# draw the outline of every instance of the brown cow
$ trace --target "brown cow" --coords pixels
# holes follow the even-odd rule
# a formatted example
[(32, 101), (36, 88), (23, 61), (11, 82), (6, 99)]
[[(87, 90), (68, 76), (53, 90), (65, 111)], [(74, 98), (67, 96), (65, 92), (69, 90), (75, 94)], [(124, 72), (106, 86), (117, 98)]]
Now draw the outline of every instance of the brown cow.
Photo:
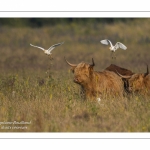
[[(117, 73), (117, 72), (122, 75), (125, 75), (129, 76), (135, 74), (133, 72), (129, 70), (118, 66), (113, 64), (112, 64), (105, 69), (106, 70), (112, 71), (116, 73)], [(128, 83), (128, 79), (124, 78), (122, 78), (124, 83), (124, 88), (126, 92), (126, 93), (130, 93), (128, 89), (128, 85), (129, 87)]]
[(71, 66), (71, 69), (74, 74), (74, 82), (80, 85), (82, 90), (83, 90), (86, 99), (91, 99), (100, 97), (101, 98), (109, 95), (114, 97), (117, 96), (123, 96), (123, 83), (121, 78), (115, 73), (111, 71), (105, 70), (102, 72), (100, 72), (94, 71), (94, 68), (95, 64), (93, 58), (92, 60), (92, 64), (89, 64), (82, 62), (78, 64), (73, 64), (69, 63), (65, 58), (66, 63)]
[(116, 73), (116, 69), (118, 73), (122, 75), (133, 75), (134, 73), (133, 72), (129, 70), (118, 66), (113, 64), (112, 64), (105, 69), (106, 70), (112, 71)]
[(150, 76), (148, 66), (147, 64), (147, 72), (145, 73), (136, 73), (132, 75), (127, 75), (129, 76), (125, 75), (122, 75), (118, 73), (118, 75), (125, 79), (128, 79), (128, 85), (129, 83), (128, 88), (128, 90), (131, 92), (145, 93), (149, 93), (150, 95)]

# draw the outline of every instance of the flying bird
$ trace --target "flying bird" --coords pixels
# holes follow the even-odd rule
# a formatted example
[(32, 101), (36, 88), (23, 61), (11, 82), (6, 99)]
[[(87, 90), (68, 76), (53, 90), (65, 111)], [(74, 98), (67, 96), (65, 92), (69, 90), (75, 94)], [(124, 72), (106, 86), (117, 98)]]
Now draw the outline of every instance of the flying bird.
[[(116, 46), (113, 46), (110, 40), (106, 39), (104, 40), (99, 41), (103, 44), (108, 45), (110, 44), (110, 48), (109, 46), (110, 51), (114, 52), (118, 49), (120, 48), (124, 50), (128, 49), (127, 48), (125, 45), (120, 42), (118, 42), (114, 45)], [(112, 54), (113, 54), (113, 53), (112, 52)], [(113, 57), (112, 56), (112, 58), (113, 58)]]
[(53, 45), (48, 49), (47, 50), (41, 47), (30, 44), (31, 46), (36, 47), (44, 51), (45, 54), (49, 55), (53, 54), (51, 52), (54, 48), (63, 44), (64, 42), (56, 44)]

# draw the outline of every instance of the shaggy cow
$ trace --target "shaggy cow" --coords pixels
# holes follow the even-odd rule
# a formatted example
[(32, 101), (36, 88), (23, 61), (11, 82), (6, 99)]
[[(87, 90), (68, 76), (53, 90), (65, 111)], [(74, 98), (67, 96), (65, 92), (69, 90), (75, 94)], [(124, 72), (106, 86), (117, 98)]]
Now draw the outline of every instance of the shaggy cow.
[[(105, 69), (106, 70), (112, 71), (116, 73), (117, 73), (117, 72), (122, 75), (126, 75), (129, 76), (135, 74), (133, 72), (127, 69), (117, 66), (113, 64), (112, 64)], [(129, 85), (128, 84), (128, 79), (124, 78), (122, 78), (124, 83), (124, 88), (126, 92), (126, 93), (130, 93), (128, 89)]]
[(147, 72), (145, 73), (136, 73), (132, 75), (122, 75), (118, 73), (118, 75), (125, 79), (128, 79), (128, 85), (129, 83), (128, 89), (130, 92), (134, 92), (145, 93), (149, 93), (150, 95), (150, 76), (148, 66), (147, 64)]
[(65, 58), (66, 63), (71, 66), (71, 69), (74, 74), (74, 82), (80, 85), (83, 92), (84, 92), (85, 96), (86, 99), (90, 99), (107, 96), (109, 95), (114, 96), (122, 96), (123, 94), (123, 83), (121, 78), (115, 73), (111, 71), (105, 70), (102, 72), (100, 72), (94, 71), (94, 68), (95, 64), (93, 58), (92, 60), (92, 64), (89, 64), (82, 62), (78, 64), (73, 64), (69, 63)]

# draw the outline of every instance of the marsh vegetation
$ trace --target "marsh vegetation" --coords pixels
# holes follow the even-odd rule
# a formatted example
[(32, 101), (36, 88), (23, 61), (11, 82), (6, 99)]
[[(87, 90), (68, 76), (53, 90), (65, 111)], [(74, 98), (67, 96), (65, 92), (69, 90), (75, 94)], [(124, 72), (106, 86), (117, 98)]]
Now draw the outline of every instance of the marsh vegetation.
[[(0, 126), (0, 131), (3, 132), (150, 132), (150, 97), (146, 95), (141, 95), (137, 94), (118, 99), (104, 99), (99, 103), (95, 101), (84, 101), (80, 96), (80, 87), (73, 82), (73, 76), (69, 67), (64, 60), (64, 56), (72, 63), (79, 63), (83, 61), (89, 63), (91, 62), (91, 58), (94, 58), (95, 64), (95, 70), (102, 71), (111, 64), (115, 64), (133, 71), (134, 72), (146, 72), (146, 67), (145, 62), (150, 65), (150, 19), (145, 18), (141, 19), (136, 19), (123, 22), (114, 22), (110, 24), (101, 22), (93, 23), (92, 22), (86, 24), (86, 26), (82, 23), (57, 24), (49, 26), (29, 28), (31, 27), (11, 27), (1, 26), (0, 29), (0, 115), (0, 122), (11, 122), (15, 121), (19, 122), (23, 121), (32, 122), (28, 125), (16, 125), (19, 126), (27, 126), (27, 129), (2, 129), (2, 126), (11, 126), (7, 124)], [(116, 51), (116, 59), (112, 60), (108, 47), (101, 44), (100, 40), (108, 38), (115, 44), (118, 40), (127, 46), (127, 51), (119, 50)], [(53, 60), (49, 59), (41, 50), (31, 47), (29, 43), (42, 46), (40, 47), (49, 48), (51, 45), (65, 41), (64, 44), (53, 51)]]

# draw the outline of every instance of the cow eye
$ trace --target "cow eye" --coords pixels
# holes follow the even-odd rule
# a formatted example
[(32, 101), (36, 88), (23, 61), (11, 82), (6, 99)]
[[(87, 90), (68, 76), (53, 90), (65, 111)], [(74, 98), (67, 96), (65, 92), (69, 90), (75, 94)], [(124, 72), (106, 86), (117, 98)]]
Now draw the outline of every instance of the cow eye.
[(89, 78), (89, 77), (86, 73), (85, 76)]

